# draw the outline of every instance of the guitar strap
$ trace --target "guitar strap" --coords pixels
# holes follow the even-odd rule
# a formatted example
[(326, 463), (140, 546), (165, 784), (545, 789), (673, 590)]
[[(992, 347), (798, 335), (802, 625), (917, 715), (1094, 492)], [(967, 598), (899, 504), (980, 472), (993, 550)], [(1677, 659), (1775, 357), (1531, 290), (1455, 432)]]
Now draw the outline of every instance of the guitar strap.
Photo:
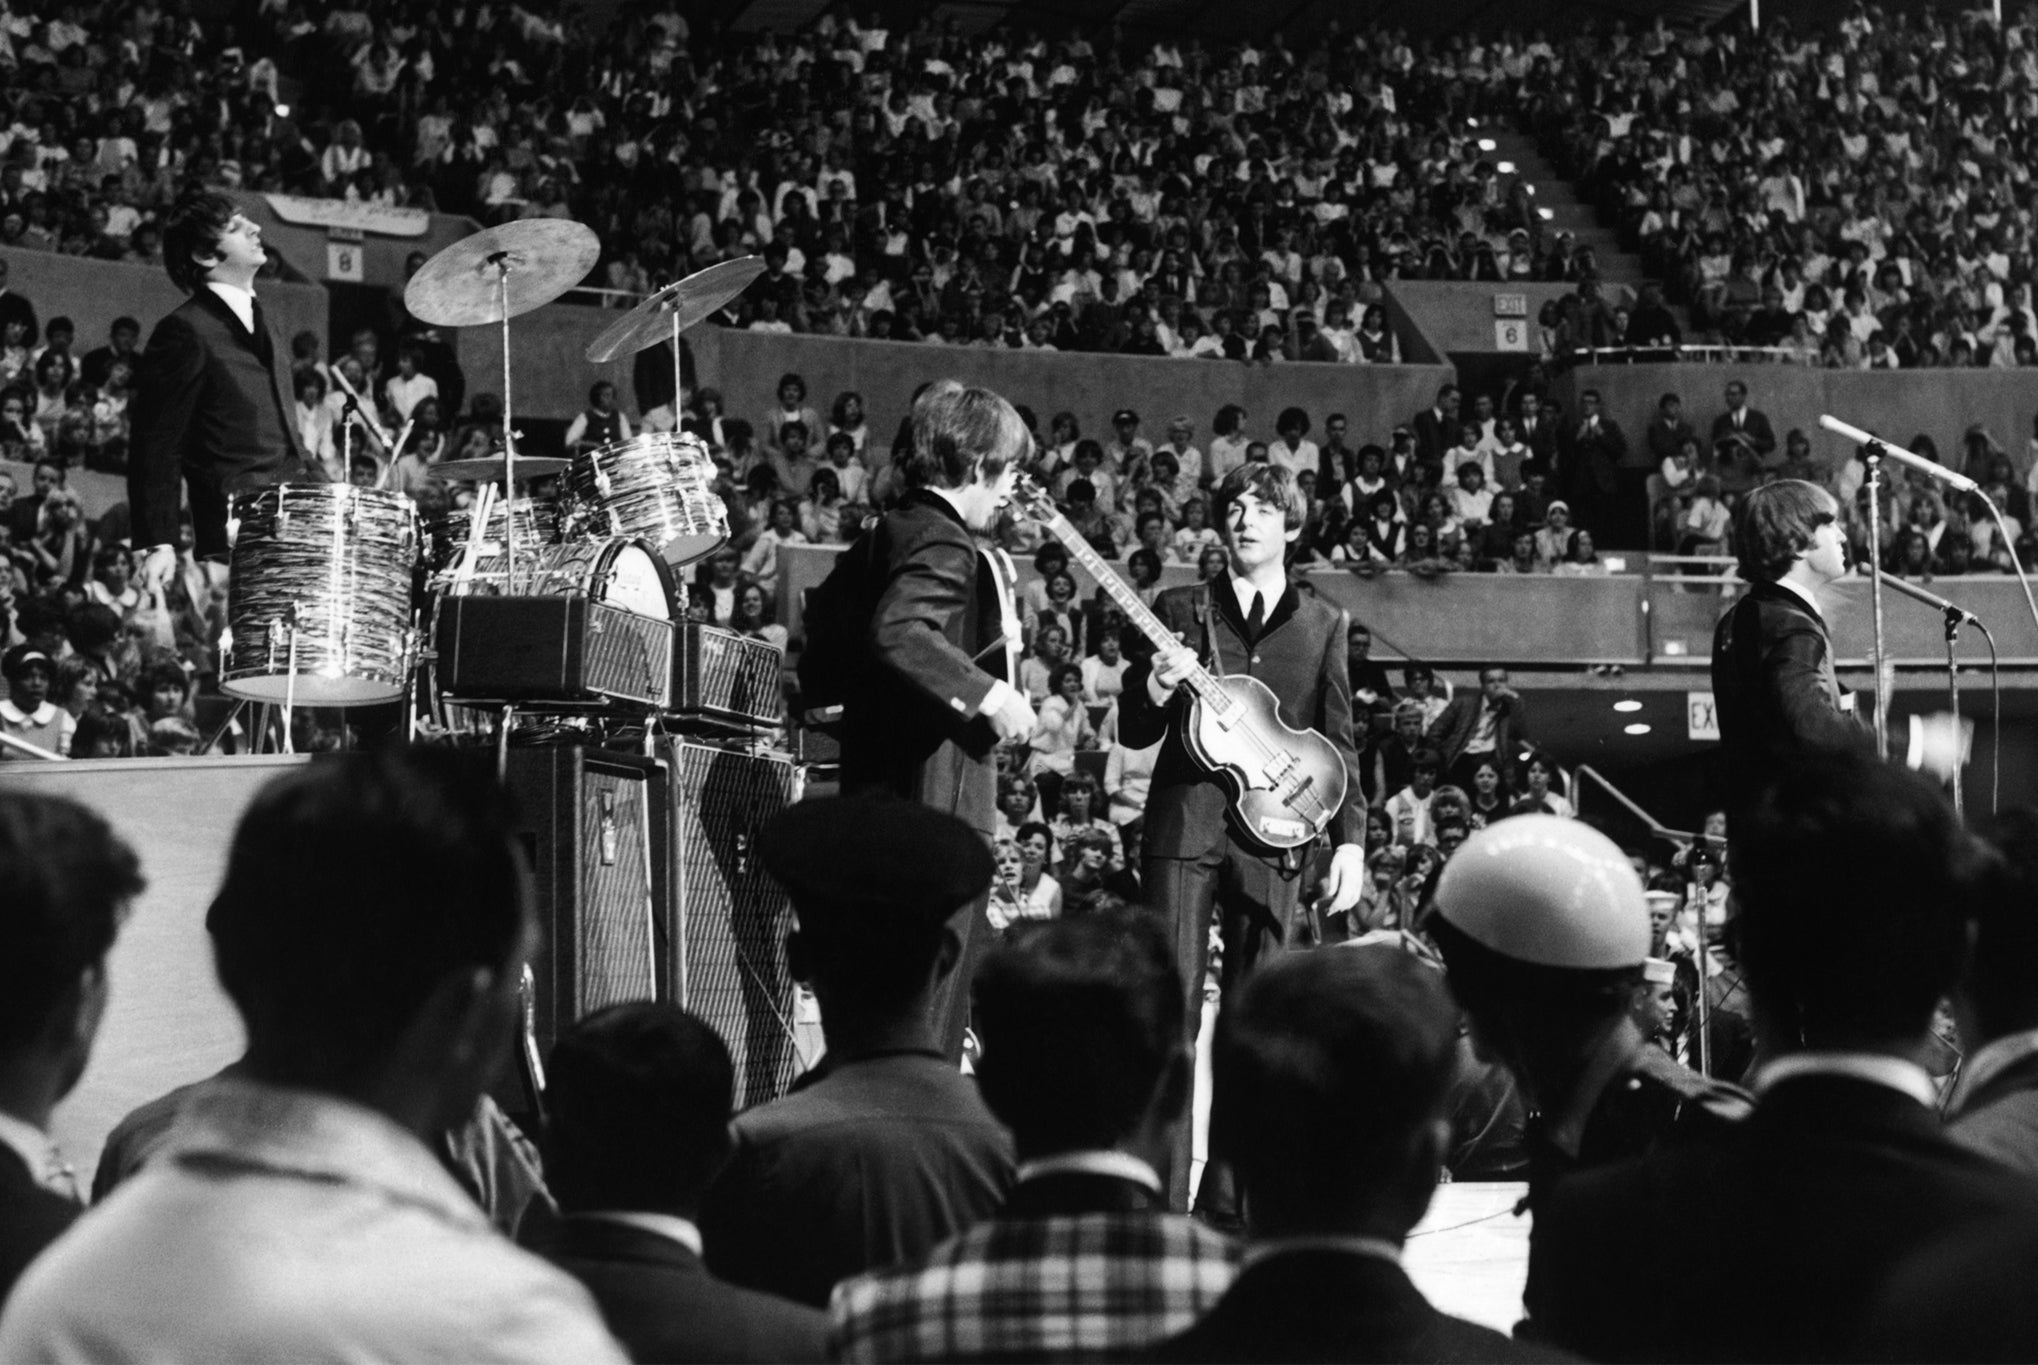
[(1202, 586), (1201, 599), (1196, 610), (1199, 627), (1203, 637), (1204, 653), (1208, 660), (1208, 665), (1214, 676), (1223, 677), (1225, 673), (1216, 639), (1210, 625), (1211, 618), (1214, 613), (1211, 585), (1207, 580)]

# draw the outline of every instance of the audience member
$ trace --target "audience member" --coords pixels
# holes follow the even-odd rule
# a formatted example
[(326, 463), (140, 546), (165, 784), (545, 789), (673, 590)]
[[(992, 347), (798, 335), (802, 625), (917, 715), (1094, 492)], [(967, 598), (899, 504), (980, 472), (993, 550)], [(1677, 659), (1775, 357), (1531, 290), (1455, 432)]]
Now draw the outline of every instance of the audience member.
[(2038, 960), (2038, 926), (2031, 914), (2038, 879), (2038, 811), (2022, 808), (2008, 812), (1996, 824), (1992, 838), (2004, 862), (1970, 900), (1973, 940), (1966, 972), (1952, 1002), (1965, 1055), (1954, 1087), (1946, 1100), (1947, 1132), (1956, 1142), (2029, 1174), (2038, 1174), (2038, 984), (2029, 967)]
[(804, 801), (776, 817), (758, 835), (758, 854), (791, 896), (800, 924), (786, 945), (793, 976), (809, 984), (819, 1003), (827, 1054), (790, 1094), (737, 1118), (733, 1158), (709, 1191), (700, 1218), (709, 1268), (723, 1278), (821, 1308), (838, 1280), (919, 1256), (996, 1210), (1013, 1174), (1010, 1139), (965, 1077), (946, 1061), (929, 1014), (938, 984), (954, 970), (962, 946), (953, 917), (985, 894), (995, 869), (984, 838), (964, 822), (915, 801), (872, 795)]
[(581, 1287), (503, 1239), (431, 1155), (426, 1140), (468, 1113), (505, 1055), (514, 1025), (521, 963), (535, 940), (521, 857), (488, 766), (454, 755), (413, 752), (342, 758), (290, 772), (260, 791), (236, 830), (222, 887), (207, 916), (220, 978), (249, 1036), (245, 1074), (216, 1081), (182, 1111), (164, 1152), (30, 1269), (0, 1316), (0, 1357), (186, 1359), (434, 1356), (516, 1361), (623, 1359)]
[(544, 1145), (547, 1171), (563, 1217), (557, 1228), (534, 1245), (590, 1289), (609, 1326), (638, 1362), (697, 1361), (772, 1362), (824, 1360), (826, 1319), (814, 1310), (718, 1280), (704, 1268), (697, 1214), (705, 1191), (729, 1155), (734, 1069), (726, 1046), (711, 1027), (674, 1004), (643, 1002), (609, 1007), (579, 1021), (561, 1035), (546, 1062)]
[[(1836, 1360), (1882, 1357), (1888, 1340), (1867, 1334), (1886, 1279), (1915, 1247), (2011, 1218), (2020, 1234), (2038, 1233), (2038, 1184), (1956, 1143), (1938, 1128), (1933, 1084), (1920, 1059), (1932, 1053), (1937, 1003), (1956, 986), (1968, 947), (1967, 909), (1982, 852), (1930, 783), (1858, 752), (1806, 758), (1782, 773), (1734, 826), (1737, 935), (1762, 1046), (1755, 1114), (1721, 1139), (1566, 1178), (1537, 1209), (1528, 1288), (1529, 1325), (1539, 1337), (1599, 1359)], [(1646, 1259), (1631, 1253), (1636, 1235), (1654, 1248)]]
[(0, 1304), (4, 1304), (26, 1267), (83, 1212), (73, 1172), (48, 1136), (52, 1109), (81, 1079), (109, 998), (107, 959), (128, 904), (144, 887), (137, 858), (97, 815), (67, 799), (0, 789), (0, 959), (6, 962), (10, 985), (0, 1010)]
[(1201, 1322), (1162, 1346), (1156, 1358), (1181, 1361), (1534, 1360), (1555, 1357), (1434, 1309), (1402, 1270), (1402, 1246), (1435, 1194), (1451, 1130), (1445, 1107), (1456, 1068), (1457, 1018), (1439, 974), (1396, 946), (1357, 946), (1284, 957), (1251, 978), (1220, 1016), (1214, 1054), (1215, 1082), (1234, 1130), (1229, 1139), (1248, 1189), (1248, 1249), (1239, 1279)]
[(1187, 1326), (1215, 1302), (1233, 1277), (1237, 1253), (1231, 1241), (1168, 1209), (1161, 1179), (1175, 1127), (1186, 1119), (1193, 1071), (1183, 1012), (1184, 995), (1169, 941), (1156, 920), (1139, 910), (1115, 910), (1023, 929), (987, 960), (976, 981), (976, 1018), (984, 1050), (978, 1073), (986, 1102), (1012, 1132), (1019, 1163), (1016, 1182), (999, 1214), (916, 1260), (842, 1284), (833, 1295), (833, 1359), (856, 1361), (1083, 1360), (1121, 1358)]

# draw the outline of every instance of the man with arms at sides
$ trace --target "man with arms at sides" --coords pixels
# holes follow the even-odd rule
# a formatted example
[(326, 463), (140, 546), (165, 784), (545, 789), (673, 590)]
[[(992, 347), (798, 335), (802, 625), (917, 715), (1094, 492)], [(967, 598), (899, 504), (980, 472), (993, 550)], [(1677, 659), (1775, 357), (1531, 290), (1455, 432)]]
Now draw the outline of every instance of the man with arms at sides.
[(1967, 906), (1984, 850), (1959, 827), (1944, 799), (1925, 780), (1856, 752), (1793, 764), (1746, 815), (1734, 855), (1739, 945), (1763, 1055), (1754, 1114), (1726, 1137), (1567, 1177), (1535, 1212), (1524, 1330), (1596, 1360), (1804, 1361), (1879, 1358), (1886, 1343), (1865, 1332), (1888, 1277), (1910, 1252), (1939, 1236), (1967, 1236), (1999, 1216), (2038, 1231), (2038, 1183), (1962, 1147), (1941, 1132), (1925, 1061), (1940, 1047), (1931, 1027), (1939, 1000), (1956, 987), (1968, 945)]
[(8, 986), (0, 996), (0, 1305), (26, 1267), (82, 1213), (74, 1179), (47, 1135), (52, 1111), (84, 1072), (107, 999), (106, 960), (127, 904), (143, 887), (137, 859), (97, 815), (68, 800), (0, 790), (0, 960)]
[(1421, 1361), (1513, 1361), (1563, 1358), (1435, 1310), (1400, 1266), (1403, 1242), (1429, 1206), (1452, 1137), (1447, 1102), (1456, 1068), (1458, 1020), (1440, 973), (1397, 946), (1367, 944), (1283, 957), (1248, 981), (1219, 1017), (1213, 1064), (1235, 1158), (1248, 1191), (1248, 1246), (1238, 1280), (1206, 1318), (1156, 1351), (1157, 1359), (1194, 1362)]
[(1237, 1250), (1227, 1238), (1167, 1209), (1159, 1174), (1189, 1101), (1193, 1064), (1186, 1040), (1181, 983), (1168, 937), (1153, 915), (1120, 909), (1024, 927), (987, 959), (975, 985), (977, 1029), (985, 1049), (977, 1073), (986, 1101), (1011, 1128), (1020, 1161), (1016, 1183), (1000, 1213), (919, 1259), (838, 1285), (832, 1301), (834, 1359), (850, 1361), (1091, 1360), (1125, 1357), (1188, 1325), (1215, 1302), (1233, 1277)]
[[(1032, 736), (1034, 708), (1016, 687), (1011, 652), (1018, 645), (1009, 561), (980, 549), (973, 536), (993, 526), (1031, 445), (1025, 424), (1009, 403), (991, 392), (946, 381), (931, 386), (916, 400), (911, 419), (911, 445), (894, 460), (907, 492), (871, 533), (875, 540), (846, 553), (869, 556), (875, 580), (867, 652), (845, 698), (841, 769), (843, 792), (883, 791), (956, 816), (990, 842), (995, 830), (996, 745)], [(959, 969), (941, 982), (933, 1004), (937, 1043), (951, 1059), (959, 1056), (967, 1013), (969, 972), (989, 934), (982, 900), (958, 909)]]
[(431, 1153), (430, 1138), (471, 1112), (484, 1084), (500, 1070), (515, 1028), (520, 973), (536, 938), (524, 864), (492, 766), (446, 751), (347, 755), (290, 772), (260, 791), (239, 824), (208, 920), (219, 979), (241, 1015), (249, 1041), (243, 1074), (215, 1080), (180, 1113), (166, 1149), (30, 1268), (0, 1316), (0, 1360), (167, 1362), (270, 1359), (452, 1359), (492, 1361), (624, 1360), (583, 1287), (500, 1236)]
[[(1871, 731), (1857, 718), (1854, 694), (1841, 690), (1834, 673), (1833, 652), (1820, 591), (1847, 574), (1846, 540), (1830, 493), (1802, 480), (1779, 480), (1752, 490), (1744, 501), (1736, 531), (1739, 575), (1751, 585), (1720, 618), (1714, 635), (1712, 677), (1721, 732), (1729, 837), (1735, 836), (1740, 816), (1776, 775), (1808, 756), (1872, 748)], [(1907, 759), (1910, 765), (1949, 774), (1956, 745), (1964, 743), (1951, 716), (1912, 717)]]
[(725, 1044), (708, 1024), (670, 1002), (641, 1002), (614, 1006), (578, 1021), (559, 1038), (548, 1059), (544, 1145), (549, 1175), (564, 1218), (537, 1247), (589, 1288), (612, 1329), (639, 1362), (700, 1361), (757, 1362), (824, 1360), (826, 1319), (813, 1309), (717, 1280), (704, 1269), (696, 1214), (707, 1186), (728, 1156), (734, 1070)]
[(1748, 1114), (1748, 1096), (1734, 1087), (1690, 1072), (1646, 1041), (1632, 1014), (1636, 989), (1644, 983), (1652, 933), (1642, 882), (1621, 850), (1602, 833), (1572, 818), (1535, 814), (1506, 818), (1470, 836), (1443, 867), (1428, 928), (1448, 967), (1450, 987), (1465, 1011), (1478, 1056), (1509, 1068), (1531, 1113), (1523, 1132), (1531, 1203), (1538, 1209), (1553, 1187), (1577, 1170), (1616, 1162), (1723, 1129)]
[(996, 1212), (1012, 1177), (1012, 1140), (937, 1043), (928, 1007), (961, 955), (956, 910), (984, 902), (994, 868), (984, 836), (961, 820), (912, 801), (875, 794), (800, 802), (765, 825), (756, 844), (764, 866), (790, 893), (799, 924), (786, 945), (791, 974), (811, 987), (819, 1003), (826, 1054), (782, 1099), (746, 1111), (734, 1123), (735, 1152), (703, 1203), (701, 1223), (709, 1269), (725, 1279), (822, 1308), (837, 1281), (913, 1258)]
[[(1304, 500), (1289, 471), (1273, 465), (1248, 465), (1225, 476), (1214, 499), (1230, 572), (1215, 582), (1167, 589), (1154, 602), (1155, 615), (1184, 643), (1133, 663), (1121, 695), (1120, 741), (1135, 749), (1161, 743), (1147, 806), (1142, 879), (1150, 907), (1168, 922), (1189, 1003), (1185, 1018), (1198, 1020), (1213, 910), (1222, 916), (1224, 990), (1230, 991), (1295, 933), (1306, 848), (1279, 853), (1252, 840), (1229, 816), (1226, 786), (1196, 762), (1184, 737), (1193, 698), (1180, 686), (1199, 663), (1215, 674), (1244, 673), (1265, 682), (1278, 700), (1280, 719), (1296, 729), (1315, 729), (1334, 746), (1347, 772), (1345, 799), (1326, 830), (1336, 848), (1323, 886), (1328, 914), (1350, 909), (1364, 889), (1364, 806), (1352, 733), (1346, 613), (1313, 595), (1301, 595), (1289, 581), (1284, 560), (1304, 521)], [(1213, 1153), (1198, 1202), (1214, 1219), (1233, 1220), (1238, 1212), (1226, 1165)], [(1189, 1147), (1185, 1125), (1170, 1166), (1171, 1200), (1181, 1208), (1188, 1192)]]
[(255, 277), (266, 258), (259, 228), (222, 195), (192, 192), (178, 202), (164, 223), (163, 256), (170, 278), (190, 297), (157, 323), (140, 361), (132, 403), (129, 484), (133, 542), (143, 554), (138, 578), (145, 589), (165, 586), (176, 568), (180, 490), (188, 489), (199, 558), (223, 559), (228, 555), (227, 521), (230, 495), (242, 488), (319, 476), (306, 456), (296, 420), (286, 348), (253, 293)]

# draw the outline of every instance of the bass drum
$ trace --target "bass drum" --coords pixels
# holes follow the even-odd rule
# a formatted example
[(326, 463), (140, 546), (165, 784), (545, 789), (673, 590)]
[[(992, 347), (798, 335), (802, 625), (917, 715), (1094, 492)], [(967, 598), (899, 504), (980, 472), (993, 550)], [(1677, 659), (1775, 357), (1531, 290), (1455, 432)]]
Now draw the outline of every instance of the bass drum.
[(508, 572), (508, 557), (499, 553), (479, 555), (473, 573), (456, 577), (448, 587), (452, 595), (583, 596), (612, 607), (659, 620), (674, 620), (674, 581), (669, 567), (647, 544), (637, 539), (617, 537), (518, 548), (513, 579)]

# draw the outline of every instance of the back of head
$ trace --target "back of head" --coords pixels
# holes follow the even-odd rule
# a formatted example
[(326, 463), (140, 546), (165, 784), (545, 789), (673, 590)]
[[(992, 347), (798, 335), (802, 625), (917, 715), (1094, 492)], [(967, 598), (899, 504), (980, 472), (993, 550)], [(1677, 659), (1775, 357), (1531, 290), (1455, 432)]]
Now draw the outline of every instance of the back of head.
[(671, 1002), (640, 1002), (610, 1007), (580, 1020), (560, 1036), (547, 1063), (545, 1150), (547, 1183), (564, 1212), (650, 1210), (690, 1215), (728, 1154), (734, 1070), (726, 1044), (707, 1023)]
[(1834, 511), (1830, 497), (1816, 485), (1801, 480), (1781, 479), (1751, 489), (1743, 502), (1737, 522), (1735, 539), (1740, 577), (1751, 583), (1777, 582), (1789, 571), (1796, 556), (1811, 547), (1821, 518), (1830, 518)]
[(204, 284), (206, 269), (194, 258), (214, 254), (230, 222), (239, 210), (232, 200), (221, 194), (209, 192), (193, 192), (180, 197), (163, 223), (162, 254), (166, 270), (174, 283), (187, 294), (195, 292)]
[(1980, 848), (1959, 826), (1947, 802), (1928, 780), (1861, 753), (1809, 759), (1788, 768), (1736, 825), (1733, 857), (1741, 958), (1759, 1015), (1780, 1032), (1776, 1046), (1857, 1047), (1912, 1043), (1928, 1028), (1937, 1003), (1955, 985), (1966, 953), (1964, 894), (1980, 867)]
[(986, 1102), (1013, 1132), (1021, 1158), (1116, 1146), (1138, 1127), (1170, 1064), (1186, 1045), (1184, 992), (1169, 942), (1156, 917), (1138, 910), (1116, 910), (1028, 926), (987, 959), (976, 977), (974, 1021), (984, 1049), (977, 1073)]
[(882, 794), (805, 800), (776, 816), (759, 834), (758, 849), (765, 866), (788, 891), (800, 923), (792, 953), (794, 970), (813, 982), (822, 999), (824, 1025), (833, 1026), (847, 1010), (870, 1020), (908, 1011), (928, 984), (942, 952), (949, 918), (988, 889), (995, 867), (987, 841), (963, 820), (916, 802)]
[(1334, 948), (1283, 957), (1252, 976), (1220, 1015), (1214, 1053), (1215, 1088), (1222, 1096), (1212, 1145), (1232, 1151), (1248, 1191), (1255, 1234), (1310, 1230), (1329, 1231), (1356, 1211), (1393, 1215), (1396, 1200), (1418, 1201), (1412, 1212), (1401, 1210), (1410, 1226), (1419, 1216), (1437, 1172), (1417, 1170), (1418, 1133), (1438, 1116), (1456, 1064), (1457, 1015), (1440, 974), (1400, 948), (1372, 945)]
[(248, 1026), (250, 1050), (303, 1086), (344, 1090), (374, 1072), (441, 982), (458, 971), (504, 972), (519, 964), (530, 922), (524, 861), (513, 842), (507, 801), (487, 757), (463, 751), (394, 750), (324, 758), (274, 780), (257, 795), (236, 830), (222, 887), (207, 916), (220, 978)]
[(97, 814), (68, 799), (0, 789), (0, 984), (0, 1054), (10, 1054), (42, 1039), (56, 1009), (88, 969), (103, 960), (113, 944), (124, 907), (144, 886), (136, 857)]
[(993, 478), (1027, 455), (1032, 441), (1024, 422), (1009, 402), (991, 391), (946, 380), (929, 385), (915, 400), (910, 420), (911, 444), (894, 457), (909, 487), (960, 488), (979, 476)]

